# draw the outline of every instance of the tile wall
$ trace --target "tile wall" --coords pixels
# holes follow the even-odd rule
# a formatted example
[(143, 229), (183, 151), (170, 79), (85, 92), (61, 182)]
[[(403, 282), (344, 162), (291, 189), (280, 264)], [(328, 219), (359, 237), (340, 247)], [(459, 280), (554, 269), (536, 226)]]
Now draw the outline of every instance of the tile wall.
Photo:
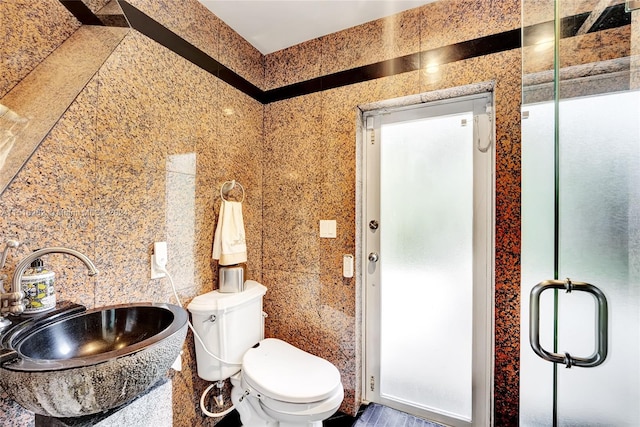
[[(270, 291), (266, 298), (268, 334), (278, 336), (330, 360), (342, 370), (346, 397), (342, 409), (353, 414), (360, 402), (360, 296), (356, 279), (342, 279), (342, 254), (355, 252), (356, 236), (356, 118), (358, 106), (376, 101), (486, 81), (495, 81), (497, 138), (496, 299), (496, 403), (502, 419), (512, 420), (517, 417), (519, 337), (515, 332), (519, 327), (519, 169), (521, 57), (519, 49), (443, 65), (434, 73), (415, 71), (272, 103), (265, 107), (264, 232), (264, 283)], [(396, 57), (519, 28), (520, 6), (518, 2), (505, 1), (491, 2), (446, 1), (438, 2), (394, 16), (323, 37), (266, 56), (265, 87), (273, 88)], [(317, 228), (319, 219), (337, 219), (337, 239), (319, 239)], [(463, 23), (459, 32), (448, 31), (453, 22)]]
[(48, 55), (52, 52), (81, 25), (57, 0), (45, 0), (36, 4), (28, 0), (2, 1), (0, 20), (3, 31), (3, 41), (0, 51), (2, 55), (2, 71), (0, 75), (0, 97), (2, 97), (31, 71)]
[[(70, 107), (0, 198), (0, 239), (15, 238), (28, 244), (9, 258), (8, 271), (31, 249), (56, 244), (77, 248), (92, 257), (102, 273), (92, 280), (74, 260), (52, 254), (47, 261), (58, 273), (58, 297), (93, 306), (143, 300), (167, 301), (172, 297), (167, 280), (149, 280), (148, 264), (153, 241), (169, 242), (169, 264), (183, 302), (214, 287), (215, 267), (210, 258), (221, 183), (234, 178), (248, 190), (244, 210), (249, 242), (248, 278), (262, 281), (269, 290), (265, 299), (266, 335), (281, 338), (331, 361), (340, 369), (345, 387), (344, 412), (354, 414), (360, 403), (360, 296), (357, 279), (342, 279), (341, 255), (356, 252), (356, 119), (359, 106), (377, 101), (492, 80), (496, 106), (496, 158), (495, 425), (515, 425), (518, 418), (520, 291), (520, 147), (521, 49), (516, 49), (441, 65), (434, 73), (414, 71), (278, 101), (264, 105), (218, 79), (132, 29)], [(520, 2), (446, 0), (263, 56), (195, 0), (173, 1), (130, 0), (131, 4), (261, 89), (273, 89), (348, 69), (521, 27)], [(2, 44), (0, 54), (17, 64), (0, 76), (0, 97), (80, 25), (56, 0), (35, 2), (0, 1), (0, 15), (14, 40), (10, 48)], [(214, 425), (200, 415), (198, 399), (207, 384), (196, 376), (193, 343), (190, 337), (185, 345), (183, 371), (172, 374), (174, 391), (174, 426)], [(33, 426), (33, 417), (0, 394), (0, 424)], [(319, 239), (318, 220), (336, 219), (337, 239)]]
[[(184, 304), (194, 296), (213, 289), (215, 265), (211, 260), (212, 237), (220, 203), (219, 188), (224, 181), (234, 179), (243, 184), (248, 193), (243, 208), (249, 242), (247, 276), (262, 281), (262, 201), (263, 105), (132, 29), (81, 92), (0, 198), (0, 239), (16, 239), (26, 244), (10, 255), (4, 272), (11, 273), (15, 265), (31, 250), (46, 246), (61, 245), (78, 249), (94, 260), (101, 273), (93, 279), (86, 276), (83, 265), (62, 255), (49, 255), (45, 262), (57, 272), (57, 297), (93, 306), (140, 301), (174, 301), (168, 280), (149, 280), (149, 260), (154, 240), (169, 242), (169, 268)], [(45, 57), (55, 46), (51, 41), (56, 35), (59, 45), (80, 25), (58, 1), (29, 2), (30, 14), (25, 13), (27, 6), (14, 1), (0, 2), (0, 16), (23, 34), (15, 41), (22, 44), (22, 54), (37, 63), (33, 50)], [(191, 338), (185, 345), (183, 371), (173, 375), (174, 426), (213, 425), (202, 417), (197, 401), (208, 384), (197, 377)], [(203, 33), (217, 40), (223, 26), (195, 1), (171, 2), (187, 8), (179, 14), (189, 25), (216, 23), (212, 37), (204, 26)], [(0, 393), (0, 425), (33, 426), (33, 416)], [(156, 1), (137, 4), (157, 13), (156, 20), (174, 16), (173, 11), (155, 12)], [(9, 88), (24, 76), (3, 73), (3, 87)], [(0, 51), (2, 58), (20, 58), (15, 47)], [(225, 34), (228, 43), (249, 46), (235, 34)], [(264, 69), (258, 61), (258, 70), (247, 72), (261, 76)], [(215, 58), (218, 48), (204, 41)], [(230, 53), (229, 58), (250, 69)]]

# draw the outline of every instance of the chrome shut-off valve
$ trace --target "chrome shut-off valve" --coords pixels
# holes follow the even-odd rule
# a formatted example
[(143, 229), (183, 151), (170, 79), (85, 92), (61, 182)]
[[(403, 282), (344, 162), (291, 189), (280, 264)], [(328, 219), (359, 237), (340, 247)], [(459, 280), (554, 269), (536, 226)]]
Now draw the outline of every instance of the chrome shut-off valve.
[[(4, 288), (4, 281), (5, 275), (0, 275), (0, 329), (2, 329), (9, 325), (11, 322), (3, 316), (7, 314), (21, 314), (24, 310), (24, 306), (23, 302), (24, 298), (24, 294), (19, 287), (17, 290), (12, 287), (10, 292), (6, 292)], [(8, 240), (6, 243), (0, 259), (0, 269), (4, 268), (9, 251), (20, 246), (20, 242), (13, 240)]]

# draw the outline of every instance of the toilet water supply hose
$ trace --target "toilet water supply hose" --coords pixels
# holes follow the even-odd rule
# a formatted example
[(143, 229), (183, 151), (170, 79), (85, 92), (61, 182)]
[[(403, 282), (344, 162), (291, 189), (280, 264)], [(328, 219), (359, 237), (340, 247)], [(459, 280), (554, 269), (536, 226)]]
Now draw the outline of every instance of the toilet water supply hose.
[[(212, 388), (216, 386), (221, 389), (222, 380), (211, 384), (205, 389), (200, 399), (200, 407), (203, 413), (209, 417), (222, 417), (230, 413), (235, 409), (235, 405), (233, 405), (229, 408), (221, 412), (214, 413), (209, 411), (205, 408), (205, 398)], [(226, 365), (241, 366), (243, 362), (229, 362), (219, 357), (208, 350), (204, 342), (195, 330), (190, 320), (188, 320), (188, 326), (197, 340), (208, 355)], [(165, 273), (171, 285), (177, 304), (181, 307), (183, 307), (175, 287), (172, 277), (166, 269), (158, 266), (156, 266), (160, 272)]]

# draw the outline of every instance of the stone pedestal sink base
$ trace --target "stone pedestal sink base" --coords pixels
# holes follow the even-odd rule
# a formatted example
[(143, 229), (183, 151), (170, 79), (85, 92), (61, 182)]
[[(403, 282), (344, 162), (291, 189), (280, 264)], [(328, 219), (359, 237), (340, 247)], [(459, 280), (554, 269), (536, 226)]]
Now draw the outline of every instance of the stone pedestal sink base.
[(170, 427), (173, 421), (172, 398), (172, 384), (170, 380), (163, 380), (127, 405), (99, 414), (74, 418), (58, 418), (36, 415), (35, 422), (35, 427), (116, 427), (139, 426)]

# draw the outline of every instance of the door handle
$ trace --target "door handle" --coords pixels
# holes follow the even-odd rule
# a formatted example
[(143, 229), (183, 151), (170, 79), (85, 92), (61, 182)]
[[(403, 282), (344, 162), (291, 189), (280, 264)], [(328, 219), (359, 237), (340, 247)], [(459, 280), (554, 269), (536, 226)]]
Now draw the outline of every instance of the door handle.
[(376, 262), (379, 260), (379, 256), (378, 253), (374, 252), (371, 252), (368, 256), (368, 260), (375, 263)]
[[(531, 290), (530, 301), (530, 333), (529, 335), (531, 347), (537, 355), (546, 360), (555, 363), (564, 363), (568, 369), (573, 366), (584, 367), (594, 367), (603, 363), (607, 357), (608, 347), (608, 307), (606, 298), (603, 292), (595, 286), (588, 283), (580, 282), (572, 282), (569, 278), (565, 281), (551, 280), (544, 281), (538, 284)], [(544, 291), (549, 289), (565, 289), (567, 293), (574, 291), (586, 292), (593, 295), (597, 304), (597, 323), (595, 349), (592, 355), (588, 357), (576, 357), (568, 353), (560, 354), (547, 351), (541, 346), (539, 337), (540, 315), (540, 296)]]

